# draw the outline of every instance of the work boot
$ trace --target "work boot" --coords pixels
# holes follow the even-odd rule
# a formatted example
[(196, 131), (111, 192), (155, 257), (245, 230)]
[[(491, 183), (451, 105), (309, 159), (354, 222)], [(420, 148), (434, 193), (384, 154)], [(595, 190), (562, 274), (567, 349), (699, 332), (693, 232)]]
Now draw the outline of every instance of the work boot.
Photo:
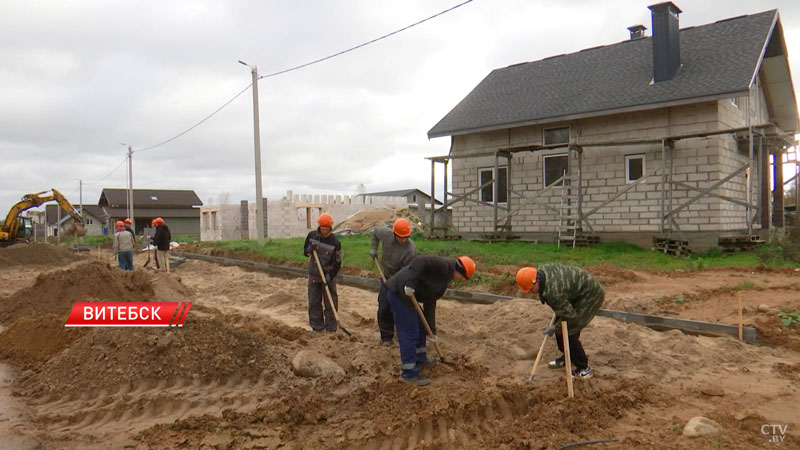
[(391, 347), (393, 344), (392, 340), (382, 340), (381, 342), (381, 346)]
[(431, 367), (435, 366), (438, 362), (439, 361), (435, 358), (427, 358), (423, 361), (418, 361), (416, 364), (416, 368), (420, 369), (421, 368), (427, 367)]
[(423, 378), (419, 376), (409, 377), (404, 377), (400, 376), (401, 380), (409, 384), (411, 384), (417, 386), (424, 386), (429, 384), (430, 380), (428, 379)]
[(593, 377), (593, 373), (592, 368), (588, 367), (583, 369), (574, 371), (572, 377), (578, 379), (589, 379)]
[(549, 362), (548, 365), (549, 368), (554, 369), (563, 368), (565, 365), (565, 357), (561, 356), (552, 361)]

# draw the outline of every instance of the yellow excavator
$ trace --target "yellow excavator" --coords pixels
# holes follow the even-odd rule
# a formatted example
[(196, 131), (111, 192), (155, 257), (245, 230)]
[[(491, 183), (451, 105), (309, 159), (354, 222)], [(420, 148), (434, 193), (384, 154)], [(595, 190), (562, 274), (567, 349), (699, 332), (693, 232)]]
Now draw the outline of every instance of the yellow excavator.
[(73, 229), (68, 230), (66, 234), (72, 234), (73, 232), (79, 236), (85, 235), (86, 231), (84, 225), (84, 221), (80, 213), (60, 192), (55, 189), (48, 191), (44, 191), (36, 193), (24, 195), (21, 200), (12, 207), (5, 218), (4, 222), (0, 223), (0, 247), (22, 242), (26, 242), (30, 239), (32, 231), (32, 226), (30, 218), (21, 216), (21, 213), (29, 209), (34, 208), (51, 201), (55, 201), (73, 218), (74, 222)]

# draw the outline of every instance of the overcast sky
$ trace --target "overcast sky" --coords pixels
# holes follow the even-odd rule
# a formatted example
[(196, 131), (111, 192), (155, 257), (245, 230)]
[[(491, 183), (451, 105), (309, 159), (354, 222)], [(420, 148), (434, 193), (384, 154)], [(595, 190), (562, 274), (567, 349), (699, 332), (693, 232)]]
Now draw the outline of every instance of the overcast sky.
[[(458, 4), (464, 0), (313, 0), (291, 1), (198, 0), (148, 1), (105, 0), (41, 1), (4, 0), (0, 12), (0, 215), (26, 193), (57, 187), (77, 205), (79, 178), (86, 182), (82, 195), (85, 204), (96, 204), (102, 188), (126, 188), (125, 143), (142, 150), (176, 136), (203, 119), (250, 84), (250, 70), (236, 61), (257, 65), (263, 75), (294, 67), (379, 37)], [(275, 200), (289, 191), (311, 194), (353, 194), (362, 182), (369, 192), (408, 188), (430, 189), (430, 162), (423, 158), (449, 152), (449, 138), (427, 139), (427, 132), (493, 69), (626, 40), (630, 24), (652, 26), (647, 1), (595, 1), (475, 0), (444, 15), (376, 43), (304, 69), (259, 81), (264, 195)], [(159, 147), (133, 154), (134, 188), (194, 189), (203, 202), (217, 202), (227, 194), (232, 202), (255, 199), (252, 91), (248, 90), (220, 112), (187, 134)], [(800, 4), (795, 1), (696, 1), (675, 3), (682, 9), (681, 28), (776, 8), (780, 11), (794, 78), (800, 71)]]

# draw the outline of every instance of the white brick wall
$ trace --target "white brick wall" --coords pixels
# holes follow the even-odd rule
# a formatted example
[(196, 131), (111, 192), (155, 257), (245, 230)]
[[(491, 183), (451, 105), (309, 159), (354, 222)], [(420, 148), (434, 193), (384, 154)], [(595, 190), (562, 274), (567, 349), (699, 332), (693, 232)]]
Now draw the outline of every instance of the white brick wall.
[[(626, 139), (659, 138), (664, 136), (699, 132), (743, 126), (744, 113), (726, 100), (665, 109), (586, 119), (570, 123), (573, 142), (599, 142)], [(738, 154), (735, 140), (729, 134), (714, 137), (685, 139), (676, 142), (673, 151), (673, 178), (702, 190), (747, 163), (747, 155)], [(625, 155), (645, 154), (645, 173), (661, 166), (661, 144), (655, 143), (612, 147), (585, 147), (583, 159), (583, 213), (603, 203), (625, 187)], [(657, 232), (661, 222), (661, 173), (649, 178), (591, 216), (589, 221), (597, 232)], [(676, 220), (684, 231), (725, 231), (745, 228), (744, 208), (718, 198), (708, 197), (695, 201), (677, 215)], [(515, 153), (512, 162), (510, 183), (512, 188), (557, 208), (561, 199), (561, 187), (556, 187), (543, 194), (543, 155), (566, 153), (566, 149)], [(459, 155), (475, 154), (541, 143), (542, 127), (530, 126), (509, 130), (454, 137), (453, 153)], [(491, 206), (460, 202), (453, 207), (453, 221), (456, 228), (465, 232), (487, 232), (492, 230), (493, 211)], [(517, 232), (555, 232), (558, 224), (558, 215), (549, 209), (529, 203), (512, 218), (512, 227)], [(457, 195), (478, 187), (478, 169), (494, 166), (494, 157), (453, 159), (453, 192)], [(713, 193), (745, 200), (745, 178), (741, 174), (723, 185)], [(675, 187), (672, 193), (672, 209), (677, 207), (696, 195), (699, 191)], [(519, 197), (511, 196), (513, 209), (519, 205)], [(577, 174), (577, 160), (573, 158), (573, 171)], [(505, 167), (505, 158), (500, 158), (500, 167)], [(505, 205), (501, 205), (500, 218), (505, 212)]]

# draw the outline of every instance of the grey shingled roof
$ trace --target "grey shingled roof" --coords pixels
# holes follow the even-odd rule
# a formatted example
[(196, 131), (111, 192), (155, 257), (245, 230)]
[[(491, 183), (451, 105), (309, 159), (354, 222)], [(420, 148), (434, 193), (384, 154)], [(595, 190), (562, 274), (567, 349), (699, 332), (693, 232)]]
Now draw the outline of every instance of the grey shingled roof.
[(652, 84), (652, 37), (642, 38), (494, 70), (450, 112), (428, 132), (428, 138), (522, 125), (575, 115), (598, 113), (605, 111), (747, 91), (778, 14), (776, 9), (765, 12), (739, 17), (701, 26), (682, 29), (680, 35), (680, 52), (682, 67), (672, 80)]
[[(191, 208), (194, 206), (200, 206), (204, 205), (194, 191), (190, 190), (171, 190), (149, 189), (133, 189), (133, 201), (134, 207), (143, 208)], [(127, 206), (127, 189), (104, 188), (101, 194), (98, 204), (101, 206), (114, 208)]]

